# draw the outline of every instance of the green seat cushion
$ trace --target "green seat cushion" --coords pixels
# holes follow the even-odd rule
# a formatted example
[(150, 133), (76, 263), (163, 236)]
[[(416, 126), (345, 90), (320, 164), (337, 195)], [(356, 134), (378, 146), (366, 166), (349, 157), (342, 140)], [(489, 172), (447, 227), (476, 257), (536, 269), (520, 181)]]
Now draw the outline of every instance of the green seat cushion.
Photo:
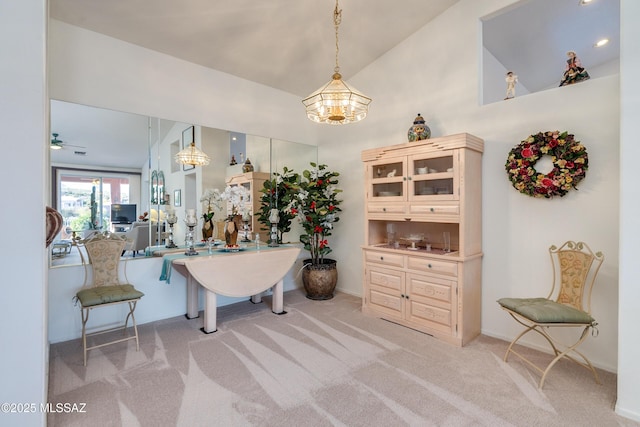
[(594, 323), (595, 319), (587, 313), (578, 309), (543, 298), (503, 298), (497, 301), (501, 306), (521, 315), (522, 316), (538, 323), (567, 323), (590, 324)]
[(77, 292), (76, 296), (84, 308), (86, 307), (115, 302), (124, 301), (141, 298), (144, 294), (133, 287), (135, 286), (128, 284), (121, 285), (101, 286), (97, 287), (85, 288)]

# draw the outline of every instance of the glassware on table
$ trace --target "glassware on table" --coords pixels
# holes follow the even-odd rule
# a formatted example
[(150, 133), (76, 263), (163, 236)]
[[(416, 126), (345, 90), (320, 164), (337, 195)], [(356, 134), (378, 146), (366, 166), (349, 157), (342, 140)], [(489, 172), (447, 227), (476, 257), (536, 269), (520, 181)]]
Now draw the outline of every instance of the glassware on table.
[(177, 246), (174, 241), (173, 230), (173, 228), (178, 219), (176, 215), (174, 213), (170, 213), (166, 218), (166, 221), (169, 225), (168, 242), (165, 247), (168, 248), (177, 248)]
[(386, 224), (387, 238), (387, 242), (389, 246), (393, 246), (396, 242), (396, 231), (395, 224), (391, 223)]
[(195, 210), (187, 210), (187, 216), (185, 222), (188, 228), (185, 238), (185, 244), (187, 248), (184, 254), (188, 256), (198, 255), (198, 253), (195, 249), (195, 233), (194, 229), (197, 224), (197, 219), (195, 216)]
[(451, 252), (450, 232), (446, 231), (444, 232), (443, 233), (443, 250), (448, 253)]

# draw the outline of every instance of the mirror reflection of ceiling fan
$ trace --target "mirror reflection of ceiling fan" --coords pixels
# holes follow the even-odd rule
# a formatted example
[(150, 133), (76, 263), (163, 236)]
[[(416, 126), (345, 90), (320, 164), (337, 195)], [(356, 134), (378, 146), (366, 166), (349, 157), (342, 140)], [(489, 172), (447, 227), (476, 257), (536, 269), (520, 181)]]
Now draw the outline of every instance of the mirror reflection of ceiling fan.
[(56, 150), (62, 149), (66, 147), (86, 148), (87, 147), (76, 145), (68, 144), (62, 140), (58, 139), (59, 134), (57, 133), (52, 133), (53, 137), (50, 144), (50, 148)]

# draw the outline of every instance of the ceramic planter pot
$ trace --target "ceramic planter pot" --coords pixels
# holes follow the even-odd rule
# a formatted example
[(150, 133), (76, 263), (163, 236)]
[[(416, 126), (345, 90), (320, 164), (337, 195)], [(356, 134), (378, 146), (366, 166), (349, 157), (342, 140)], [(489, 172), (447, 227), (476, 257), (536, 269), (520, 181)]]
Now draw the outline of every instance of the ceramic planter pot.
[(324, 259), (323, 263), (315, 265), (311, 264), (311, 259), (306, 259), (303, 263), (305, 267), (302, 271), (302, 281), (308, 298), (314, 300), (327, 300), (333, 298), (338, 277), (337, 266), (337, 261), (332, 259)]

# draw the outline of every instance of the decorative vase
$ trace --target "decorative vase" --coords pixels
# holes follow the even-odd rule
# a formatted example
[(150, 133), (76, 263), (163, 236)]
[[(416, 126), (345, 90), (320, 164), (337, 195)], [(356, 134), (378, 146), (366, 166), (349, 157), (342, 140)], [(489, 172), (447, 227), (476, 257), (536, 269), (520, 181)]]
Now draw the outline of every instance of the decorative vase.
[(306, 259), (303, 263), (304, 267), (302, 271), (302, 280), (306, 293), (306, 297), (313, 300), (327, 300), (334, 297), (334, 292), (337, 282), (338, 277), (337, 266), (337, 261), (332, 259), (323, 259), (322, 263), (315, 265), (311, 263), (311, 259)]
[(243, 173), (253, 172), (254, 171), (254, 167), (251, 163), (251, 162), (248, 157), (242, 166)]
[(61, 214), (56, 210), (46, 205), (45, 213), (46, 211), (46, 248), (52, 243), (54, 239), (61, 229), (63, 224), (63, 218)]
[(202, 232), (203, 240), (206, 240), (213, 237), (214, 236), (215, 226), (213, 219), (208, 219), (210, 220), (205, 220), (202, 228)]
[(238, 235), (239, 225), (242, 221), (240, 215), (236, 215), (231, 219), (227, 220), (225, 223), (225, 242), (228, 247), (237, 245), (237, 241)]
[(426, 125), (423, 117), (419, 114), (418, 114), (408, 132), (408, 138), (409, 142), (411, 142), (429, 139), (431, 135), (430, 128)]

